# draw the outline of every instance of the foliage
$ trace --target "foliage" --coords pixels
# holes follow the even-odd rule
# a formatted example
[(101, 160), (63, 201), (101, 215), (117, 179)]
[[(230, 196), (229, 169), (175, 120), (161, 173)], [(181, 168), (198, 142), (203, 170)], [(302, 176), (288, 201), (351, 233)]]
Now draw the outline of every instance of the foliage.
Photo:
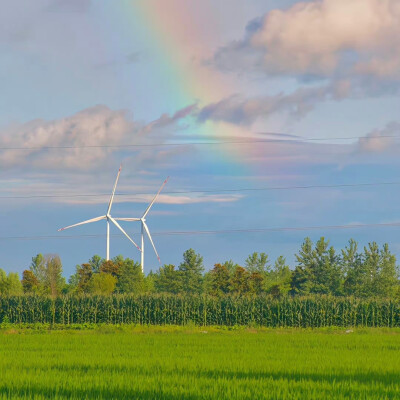
[[(144, 276), (142, 272), (140, 263), (128, 258), (124, 259), (121, 255), (118, 258), (114, 259), (114, 263), (118, 265), (118, 274), (116, 284), (116, 288), (118, 292), (123, 293), (134, 293), (139, 294), (145, 292), (145, 285)], [(103, 265), (99, 268), (103, 271)]]
[(93, 274), (89, 282), (89, 292), (96, 295), (111, 295), (114, 291), (117, 281), (116, 277), (107, 273), (102, 272), (95, 274)]
[(160, 268), (154, 279), (154, 287), (157, 292), (161, 293), (165, 293), (178, 294), (181, 289), (181, 285), (179, 271), (176, 270), (174, 265), (168, 264)]
[(201, 293), (202, 289), (202, 284), (204, 267), (203, 262), (203, 257), (196, 253), (193, 249), (189, 249), (183, 253), (183, 262), (179, 266), (178, 270), (181, 283), (181, 289), (180, 287), (182, 293), (191, 294)]
[[(89, 323), (157, 325), (187, 325), (188, 323), (205, 326), (217, 325), (224, 326), (248, 326), (313, 328), (324, 327), (400, 327), (400, 301), (364, 299), (322, 296), (304, 297), (285, 297), (275, 298), (268, 296), (223, 296), (219, 297), (211, 296), (145, 295), (138, 296), (126, 295), (62, 296), (55, 298), (23, 295), (21, 296), (0, 296), (0, 322), (6, 318), (9, 322), (21, 324), (30, 323), (61, 324), (67, 325)], [(101, 292), (106, 286), (108, 294), (112, 289), (101, 282), (96, 288), (95, 292)], [(104, 273), (110, 281), (116, 279)], [(103, 275), (99, 274), (93, 276), (100, 277)]]
[(257, 252), (254, 252), (247, 258), (245, 262), (246, 268), (250, 273), (255, 272), (259, 273), (261, 275), (265, 275), (269, 273), (270, 271), (269, 257), (266, 253), (262, 253), (258, 254)]
[(24, 270), (23, 273), (22, 285), (24, 293), (36, 293), (38, 290), (39, 285), (39, 281), (31, 270)]
[(0, 269), (0, 294), (5, 295), (20, 295), (23, 293), (23, 289), (17, 273), (9, 272), (7, 276), (4, 270)]

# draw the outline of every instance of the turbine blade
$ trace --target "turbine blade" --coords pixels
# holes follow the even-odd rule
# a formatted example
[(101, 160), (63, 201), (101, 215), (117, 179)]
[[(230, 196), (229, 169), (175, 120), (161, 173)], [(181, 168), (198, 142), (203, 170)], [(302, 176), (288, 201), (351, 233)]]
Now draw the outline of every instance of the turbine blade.
[(138, 218), (114, 218), (115, 220), (120, 221), (139, 221), (142, 219)]
[(118, 223), (115, 219), (109, 216), (109, 218), (117, 227), (136, 247), (139, 251), (142, 251), (139, 246), (135, 243), (125, 231)]
[(117, 176), (113, 189), (109, 204), (107, 212), (107, 216), (110, 213), (114, 197), (117, 185), (121, 171), (122, 167), (122, 163), (119, 168)]
[(156, 249), (156, 248), (150, 234), (150, 232), (148, 228), (146, 223), (143, 220), (142, 222), (144, 227), (150, 241), (152, 245), (158, 260), (161, 265), (161, 261)]
[(155, 196), (152, 201), (147, 208), (142, 217), (143, 218), (145, 218), (148, 213), (153, 205), (158, 196), (162, 190), (164, 186), (165, 186), (169, 179), (169, 177), (168, 176), (161, 186), (159, 190)]
[(62, 231), (67, 229), (81, 225), (87, 224), (89, 223), (96, 222), (107, 218), (106, 217), (105, 215), (102, 216), (98, 217), (88, 220), (72, 225), (59, 229), (58, 230), (58, 231)]

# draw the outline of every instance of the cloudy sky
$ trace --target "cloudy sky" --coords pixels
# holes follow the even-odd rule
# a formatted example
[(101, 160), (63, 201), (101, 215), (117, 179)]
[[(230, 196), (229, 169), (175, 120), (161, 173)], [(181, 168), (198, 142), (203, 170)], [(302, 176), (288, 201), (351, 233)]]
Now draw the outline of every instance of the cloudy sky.
[[(399, 174), (400, 130), (400, 3), (396, 0), (317, 0), (313, 1), (269, 0), (145, 0), (16, 0), (3, 2), (0, 17), (0, 164), (1, 268), (22, 272), (36, 253), (59, 253), (67, 276), (94, 254), (105, 255), (105, 221), (57, 233), (61, 227), (104, 214), (120, 162), (123, 166), (112, 214), (116, 217), (139, 217), (167, 175), (171, 178), (147, 219), (163, 263), (179, 264), (183, 251), (191, 247), (204, 256), (206, 268), (230, 258), (241, 264), (252, 251), (266, 251), (273, 259), (283, 253), (294, 266), (294, 254), (305, 236), (330, 238), (333, 245), (341, 248), (352, 236), (365, 245), (368, 241), (388, 242), (396, 254), (400, 252), (399, 227), (389, 225), (400, 223), (400, 180)], [(121, 253), (138, 260), (139, 252), (112, 227), (111, 257)], [(146, 241), (146, 272), (159, 266)], [(139, 225), (125, 222), (124, 228), (139, 242)]]

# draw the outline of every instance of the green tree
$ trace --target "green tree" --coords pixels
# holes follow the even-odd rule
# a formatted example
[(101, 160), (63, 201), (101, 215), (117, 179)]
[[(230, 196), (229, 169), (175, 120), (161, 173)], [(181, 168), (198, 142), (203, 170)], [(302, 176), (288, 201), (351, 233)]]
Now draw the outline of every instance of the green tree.
[(268, 256), (266, 253), (259, 253), (255, 252), (248, 256), (248, 257), (245, 261), (246, 268), (248, 272), (253, 273), (251, 272), (256, 272), (262, 275), (263, 276), (267, 275), (270, 271), (270, 267), (271, 268)]
[(22, 285), (24, 293), (35, 293), (38, 291), (39, 283), (33, 272), (30, 270), (24, 270), (23, 272)]
[(141, 266), (139, 262), (136, 262), (131, 259), (127, 258), (116, 262), (119, 263), (118, 274), (118, 280), (116, 286), (116, 290), (121, 293), (133, 293), (137, 294), (145, 292), (145, 283), (144, 276), (141, 270)]
[(249, 285), (249, 273), (245, 268), (238, 266), (235, 271), (231, 279), (231, 291), (233, 294), (240, 295), (246, 294), (248, 293), (250, 288)]
[(298, 264), (295, 269), (292, 276), (291, 287), (291, 294), (296, 295), (307, 295), (310, 291), (310, 274), (313, 263), (313, 244), (310, 238), (308, 236), (302, 244), (298, 254), (295, 255)]
[(112, 294), (116, 286), (117, 278), (107, 273), (100, 272), (100, 273), (93, 274), (89, 282), (88, 289), (89, 287), (89, 293), (97, 295), (108, 295)]
[(348, 245), (341, 251), (342, 253), (341, 261), (345, 277), (344, 284), (344, 293), (347, 295), (353, 295), (357, 297), (365, 297), (369, 295), (365, 291), (366, 287), (365, 285), (366, 281), (367, 273), (366, 267), (362, 260), (362, 256), (358, 251), (358, 243), (354, 239), (350, 239)]
[(254, 294), (259, 295), (263, 292), (263, 288), (264, 278), (259, 272), (251, 272), (249, 278), (249, 292)]
[(183, 255), (183, 262), (178, 266), (179, 275), (181, 282), (181, 287), (182, 291), (186, 294), (197, 294), (201, 293), (202, 289), (202, 284), (203, 276), (202, 274), (204, 270), (203, 262), (203, 258), (192, 249), (186, 250)]
[(211, 294), (218, 296), (225, 295), (229, 292), (230, 286), (230, 274), (227, 268), (223, 265), (219, 264), (215, 264), (214, 268), (210, 272), (210, 284)]
[(19, 295), (23, 293), (22, 285), (20, 281), (18, 273), (9, 272), (7, 276), (6, 272), (4, 270), (0, 269), (0, 294), (5, 295)]
[(98, 255), (94, 255), (88, 262), (91, 266), (94, 273), (98, 273), (100, 272), (100, 268), (101, 266), (105, 261), (103, 258)]
[(89, 293), (89, 283), (94, 273), (91, 264), (87, 263), (84, 263), (84, 264), (76, 266), (76, 271), (75, 275), (70, 278), (70, 284), (75, 286), (78, 293)]
[(236, 263), (231, 260), (227, 261), (225, 261), (222, 265), (228, 270), (230, 275), (234, 275), (233, 274), (238, 266), (240, 265)]
[(161, 266), (157, 274), (155, 274), (154, 281), (154, 285), (156, 292), (161, 293), (165, 293), (178, 294), (181, 290), (181, 281), (179, 271), (175, 269), (175, 266), (171, 264)]
[(23, 289), (22, 284), (19, 277), (19, 274), (14, 272), (9, 272), (8, 277), (7, 275), (8, 291), (8, 295), (19, 295), (23, 294)]
[(46, 279), (46, 275), (45, 258), (41, 253), (38, 254), (32, 258), (31, 266), (30, 264), (30, 269), (36, 278), (38, 282), (38, 286), (40, 290), (42, 286), (43, 286)]
[(343, 282), (344, 278), (339, 257), (337, 256), (334, 248), (329, 246), (329, 242), (322, 236), (318, 241), (313, 250), (313, 244), (309, 238), (306, 238), (302, 245), (300, 250), (296, 257), (298, 264), (293, 274), (292, 285), (292, 293), (302, 295), (311, 293), (316, 294), (325, 294), (338, 295), (342, 294)]
[(265, 285), (265, 289), (267, 293), (272, 295), (275, 297), (279, 297), (283, 295), (287, 295), (291, 289), (292, 273), (289, 267), (286, 262), (286, 258), (283, 256), (279, 256), (275, 262), (273, 269), (269, 275)]
[(65, 284), (65, 279), (62, 275), (62, 265), (60, 257), (57, 255), (46, 255), (44, 258), (44, 269), (45, 273), (44, 280), (42, 286), (44, 293), (47, 293), (54, 297), (58, 296), (61, 292)]
[(398, 279), (398, 269), (396, 265), (396, 257), (390, 252), (388, 244), (384, 244), (382, 249), (380, 252), (380, 262), (378, 272), (376, 279), (374, 283), (375, 293), (377, 296), (389, 298), (394, 296), (398, 289), (399, 284)]

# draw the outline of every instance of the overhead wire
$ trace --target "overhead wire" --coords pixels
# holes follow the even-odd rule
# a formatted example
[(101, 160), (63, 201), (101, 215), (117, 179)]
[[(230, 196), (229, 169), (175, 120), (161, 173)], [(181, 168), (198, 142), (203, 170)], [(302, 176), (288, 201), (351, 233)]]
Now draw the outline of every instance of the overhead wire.
[[(391, 182), (381, 182), (340, 184), (324, 185), (305, 185), (273, 187), (250, 188), (226, 189), (206, 189), (174, 191), (166, 191), (162, 194), (197, 194), (214, 193), (218, 194), (223, 193), (234, 193), (247, 192), (268, 191), (291, 190), (323, 189), (336, 188), (359, 187), (389, 186), (400, 185), (400, 181), (395, 181)], [(90, 197), (110, 196), (110, 193), (76, 194), (61, 193), (63, 194), (51, 195), (24, 195), (4, 196), (0, 196), (0, 199), (23, 199), (46, 198), (67, 198)], [(127, 196), (131, 197), (144, 196), (153, 196), (155, 193), (142, 193), (116, 193), (115, 196)]]
[[(346, 137), (332, 137), (318, 138), (308, 137), (310, 138), (295, 137), (291, 139), (283, 138), (275, 138), (261, 139), (255, 138), (249, 139), (209, 141), (164, 143), (132, 143), (108, 145), (66, 145), (44, 146), (6, 146), (0, 147), (0, 151), (11, 150), (51, 150), (60, 149), (64, 150), (73, 149), (87, 149), (110, 148), (160, 147), (185, 146), (219, 145), (230, 144), (258, 144), (275, 142), (286, 143), (299, 143), (312, 141), (319, 142), (325, 141), (352, 140), (361, 139), (368, 140), (386, 138), (400, 138), (400, 135), (381, 135), (378, 137), (358, 136)], [(280, 135), (276, 133), (270, 133), (270, 135)]]
[[(312, 226), (288, 227), (255, 228), (233, 229), (211, 230), (174, 231), (154, 232), (151, 236), (171, 236), (194, 235), (209, 235), (228, 234), (251, 233), (262, 233), (286, 231), (301, 231), (320, 230), (324, 229), (329, 230), (375, 228), (400, 227), (400, 220), (399, 222), (387, 223), (356, 224), (338, 225)], [(0, 236), (0, 241), (13, 240), (37, 240), (60, 239), (98, 238), (107, 236), (104, 234), (61, 235), (23, 236)], [(123, 237), (123, 234), (113, 234), (112, 237)], [(132, 235), (138, 235), (141, 233), (137, 232)]]

